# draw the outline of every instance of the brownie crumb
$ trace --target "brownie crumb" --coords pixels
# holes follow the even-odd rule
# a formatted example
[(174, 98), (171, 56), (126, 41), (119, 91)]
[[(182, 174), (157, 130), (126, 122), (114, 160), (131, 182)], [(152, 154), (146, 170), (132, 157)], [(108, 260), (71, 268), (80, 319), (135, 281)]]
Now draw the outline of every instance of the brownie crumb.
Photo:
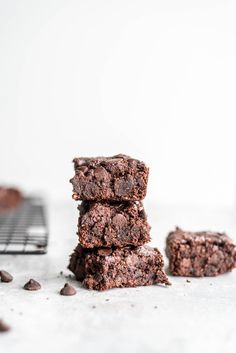
[(10, 330), (10, 326), (6, 324), (3, 320), (0, 319), (0, 332), (6, 332)]
[(9, 283), (10, 282), (13, 280), (13, 276), (8, 272), (4, 270), (1, 270), (0, 272), (0, 276), (1, 282)]
[(157, 309), (159, 307), (155, 306), (154, 305), (154, 309)]
[(187, 279), (186, 281), (187, 283), (191, 283), (191, 281)]
[(104, 300), (108, 302), (110, 300), (111, 299), (106, 299)]
[(72, 296), (76, 294), (76, 291), (74, 287), (67, 283), (65, 283), (64, 287), (60, 290), (60, 294), (64, 296)]
[(95, 309), (96, 307), (97, 306), (93, 305), (92, 308)]
[(41, 287), (40, 283), (34, 280), (35, 279), (31, 279), (26, 283), (25, 284), (23, 288), (26, 290), (31, 291), (36, 291), (40, 289), (41, 289)]

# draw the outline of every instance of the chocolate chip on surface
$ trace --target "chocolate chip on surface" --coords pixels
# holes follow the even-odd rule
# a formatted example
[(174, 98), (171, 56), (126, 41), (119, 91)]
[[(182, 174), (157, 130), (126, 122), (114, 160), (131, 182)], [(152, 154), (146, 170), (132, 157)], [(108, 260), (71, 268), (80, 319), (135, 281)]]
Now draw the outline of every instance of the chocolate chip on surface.
[(6, 324), (3, 320), (0, 319), (0, 332), (6, 332), (10, 330), (10, 326)]
[(13, 276), (11, 274), (4, 270), (1, 270), (0, 273), (0, 277), (1, 281), (7, 283), (12, 281), (13, 280)]
[(40, 283), (39, 283), (33, 279), (31, 279), (26, 283), (25, 284), (23, 288), (26, 290), (33, 291), (35, 291), (41, 289), (41, 287)]
[(74, 287), (67, 283), (65, 283), (64, 287), (60, 290), (60, 294), (64, 296), (71, 296), (76, 294), (76, 291)]

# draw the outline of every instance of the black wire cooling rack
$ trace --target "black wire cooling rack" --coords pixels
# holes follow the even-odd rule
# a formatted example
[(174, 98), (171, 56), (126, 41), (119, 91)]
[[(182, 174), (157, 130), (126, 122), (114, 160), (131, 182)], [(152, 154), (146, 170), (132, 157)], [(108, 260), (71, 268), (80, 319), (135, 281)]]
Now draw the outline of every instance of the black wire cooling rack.
[(34, 197), (25, 198), (23, 202), (16, 210), (8, 212), (0, 213), (0, 254), (44, 254), (47, 252), (48, 234), (47, 222), (45, 212), (45, 207), (42, 199)]

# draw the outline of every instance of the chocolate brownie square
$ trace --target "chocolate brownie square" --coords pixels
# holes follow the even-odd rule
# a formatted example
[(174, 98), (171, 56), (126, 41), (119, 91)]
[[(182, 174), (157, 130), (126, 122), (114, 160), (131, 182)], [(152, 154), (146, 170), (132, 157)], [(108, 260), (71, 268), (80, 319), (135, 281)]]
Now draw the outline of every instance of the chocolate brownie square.
[(168, 233), (166, 252), (169, 259), (169, 268), (171, 273), (176, 276), (191, 276), (195, 277), (208, 276), (216, 276), (232, 270), (236, 264), (236, 247), (228, 236), (224, 233), (204, 232), (190, 232), (184, 231), (177, 227), (175, 231)]
[(116, 201), (138, 201), (144, 199), (146, 193), (149, 170), (147, 166), (142, 162), (122, 154), (111, 157), (83, 158), (76, 158), (73, 160), (74, 164), (75, 173), (74, 177), (70, 180), (73, 186), (73, 198), (76, 200), (94, 200), (99, 201), (103, 200)]
[(105, 202), (83, 201), (79, 207), (80, 213), (78, 228), (78, 234), (81, 245), (86, 248), (101, 247), (110, 247), (114, 246), (119, 247), (123, 247), (129, 245), (133, 245), (137, 246), (142, 245), (150, 241), (150, 227), (147, 221), (147, 217), (141, 202)]
[(169, 285), (170, 283), (162, 268), (164, 264), (162, 256), (158, 249), (147, 246), (134, 247), (114, 248), (85, 249), (79, 244), (74, 251), (70, 259), (69, 268), (75, 275), (76, 279), (83, 282), (83, 285), (87, 288), (101, 291), (112, 288), (125, 287), (148, 286), (146, 285), (160, 284)]

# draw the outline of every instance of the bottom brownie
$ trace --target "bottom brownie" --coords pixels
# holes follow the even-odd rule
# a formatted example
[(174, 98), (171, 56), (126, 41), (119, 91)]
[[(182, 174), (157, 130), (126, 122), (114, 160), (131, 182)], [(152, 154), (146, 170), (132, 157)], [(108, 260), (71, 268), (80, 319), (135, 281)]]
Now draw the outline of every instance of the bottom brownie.
[(197, 277), (208, 276), (216, 276), (232, 270), (236, 264), (236, 247), (228, 236), (224, 233), (202, 232), (186, 232), (177, 227), (176, 230), (170, 233), (167, 238), (167, 243), (166, 252), (169, 259), (169, 269), (172, 274), (178, 276), (193, 276)]
[(74, 251), (70, 259), (69, 269), (75, 274), (77, 280), (82, 281), (85, 287), (89, 289), (102, 290), (119, 287), (128, 287), (145, 286), (155, 284), (171, 285), (163, 269), (164, 264), (162, 256), (158, 249), (147, 246), (117, 248), (113, 249), (107, 248), (102, 248), (90, 250), (84, 248), (79, 244)]

